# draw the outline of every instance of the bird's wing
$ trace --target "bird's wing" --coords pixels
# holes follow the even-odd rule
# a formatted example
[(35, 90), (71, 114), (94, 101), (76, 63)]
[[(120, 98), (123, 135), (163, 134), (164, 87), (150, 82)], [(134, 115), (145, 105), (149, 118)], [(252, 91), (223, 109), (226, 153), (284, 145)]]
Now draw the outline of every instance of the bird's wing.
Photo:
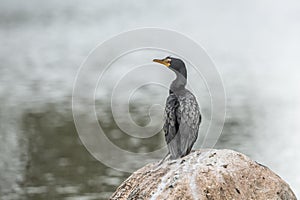
[(183, 95), (178, 98), (179, 104), (180, 104), (179, 108), (181, 116), (180, 124), (179, 126), (179, 130), (181, 138), (181, 150), (182, 156), (184, 156), (188, 154), (191, 150), (198, 136), (199, 125), (200, 125), (201, 120), (201, 116), (198, 104), (193, 94), (187, 90), (187, 92)]
[(163, 129), (165, 133), (165, 139), (168, 146), (168, 149), (171, 156), (171, 159), (175, 159), (180, 157), (181, 155), (181, 149), (180, 134), (178, 134), (179, 126), (177, 112), (179, 105), (177, 98), (174, 94), (170, 94), (170, 95), (167, 99), (165, 111), (165, 123)]
[(179, 128), (179, 124), (178, 124), (176, 115), (177, 108), (178, 110), (179, 103), (176, 96), (174, 94), (170, 94), (167, 99), (166, 103), (165, 112), (165, 122), (163, 128), (163, 129), (165, 133), (165, 138), (168, 145), (173, 138), (174, 138), (177, 133)]

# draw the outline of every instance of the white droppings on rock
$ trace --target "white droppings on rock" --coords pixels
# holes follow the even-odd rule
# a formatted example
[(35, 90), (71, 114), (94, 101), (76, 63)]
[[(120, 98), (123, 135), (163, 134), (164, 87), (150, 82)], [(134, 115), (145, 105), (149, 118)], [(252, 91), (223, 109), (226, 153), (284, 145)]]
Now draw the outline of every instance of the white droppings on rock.
[(156, 200), (159, 195), (161, 194), (169, 183), (170, 181), (170, 175), (173, 174), (173, 171), (169, 171), (166, 175), (163, 176), (161, 182), (158, 186), (155, 192), (154, 191), (154, 195), (151, 198), (151, 200)]
[(192, 193), (193, 199), (199, 199), (198, 188), (196, 182), (196, 175), (197, 174), (193, 173), (191, 179), (190, 183), (189, 183)]

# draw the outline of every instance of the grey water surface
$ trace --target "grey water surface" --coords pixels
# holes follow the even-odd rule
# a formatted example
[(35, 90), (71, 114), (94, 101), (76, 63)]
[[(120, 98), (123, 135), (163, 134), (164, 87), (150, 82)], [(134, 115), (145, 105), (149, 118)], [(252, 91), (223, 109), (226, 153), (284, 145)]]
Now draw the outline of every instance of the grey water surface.
[[(299, 198), (300, 194), (300, 155), (300, 95), (299, 91), (300, 79), (300, 38), (300, 2), (291, 0), (278, 2), (268, 1), (195, 1), (183, 2), (178, 0), (172, 1), (126, 1), (114, 0), (90, 1), (68, 0), (64, 1), (14, 0), (2, 0), (0, 4), (0, 156), (0, 199), (8, 200), (13, 199), (35, 200), (42, 199), (90, 200), (95, 199), (107, 199), (120, 183), (131, 174), (108, 167), (94, 158), (84, 146), (80, 140), (74, 123), (71, 106), (73, 85), (79, 66), (93, 48), (98, 44), (120, 32), (140, 27), (158, 27), (172, 29), (187, 35), (204, 47), (220, 72), (226, 92), (227, 112), (223, 132), (214, 148), (224, 148), (237, 150), (266, 165), (288, 182)], [(146, 139), (131, 137), (120, 130), (114, 120), (109, 103), (110, 97), (107, 92), (109, 87), (109, 76), (107, 85), (101, 85), (96, 97), (96, 106), (99, 123), (103, 127), (108, 138), (121, 148), (133, 152), (149, 152), (164, 146), (163, 132)], [(148, 111), (153, 102), (161, 105), (156, 116), (161, 117), (162, 108), (168, 91), (164, 88), (154, 86), (147, 88), (141, 88), (135, 98), (129, 103), (132, 120), (141, 126), (149, 123)], [(204, 104), (210, 100), (205, 94), (198, 96), (204, 103), (201, 109), (204, 113), (209, 112)], [(124, 66), (136, 64), (134, 56), (124, 61)], [(158, 75), (154, 72), (146, 75), (151, 77)], [(145, 160), (138, 165), (148, 164), (149, 160)], [(197, 142), (196, 148), (201, 147), (201, 141)], [(81, 113), (87, 115), (84, 111), (84, 102)], [(128, 123), (128, 119), (124, 117), (124, 124)], [(121, 69), (116, 74), (123, 74)], [(161, 57), (167, 56), (162, 52)]]

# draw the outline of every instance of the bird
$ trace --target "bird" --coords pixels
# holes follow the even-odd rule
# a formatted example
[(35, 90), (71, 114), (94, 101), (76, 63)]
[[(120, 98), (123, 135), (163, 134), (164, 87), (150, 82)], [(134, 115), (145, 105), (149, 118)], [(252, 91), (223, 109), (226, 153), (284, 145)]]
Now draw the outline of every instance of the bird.
[(177, 159), (185, 156), (189, 154), (193, 146), (197, 139), (198, 135), (199, 128), (201, 121), (201, 115), (199, 107), (196, 98), (193, 93), (186, 89), (187, 79), (187, 70), (185, 64), (181, 59), (169, 56), (165, 57), (167, 58), (161, 59), (153, 59), (153, 63), (154, 62), (161, 64), (167, 67), (171, 70), (176, 74), (176, 78), (171, 84), (169, 90), (169, 96), (167, 97), (165, 109), (165, 121), (163, 126), (163, 130), (165, 134), (165, 140), (167, 144), (168, 149), (168, 153), (162, 161), (169, 155), (171, 160)]

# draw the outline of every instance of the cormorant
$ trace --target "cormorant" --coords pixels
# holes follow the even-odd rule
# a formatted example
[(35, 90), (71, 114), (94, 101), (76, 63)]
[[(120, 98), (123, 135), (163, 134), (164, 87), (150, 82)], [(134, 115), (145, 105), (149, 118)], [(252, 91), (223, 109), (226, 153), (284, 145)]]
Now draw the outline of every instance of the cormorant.
[(194, 95), (190, 91), (185, 88), (187, 81), (187, 71), (184, 62), (180, 59), (169, 56), (163, 59), (155, 59), (152, 61), (162, 64), (166, 66), (173, 71), (176, 75), (176, 79), (171, 83), (169, 91), (169, 95), (166, 101), (165, 114), (165, 122), (163, 128), (165, 135), (165, 139), (168, 146), (169, 153), (167, 155), (163, 160), (170, 154), (170, 159), (176, 159), (185, 156), (189, 154), (198, 136), (199, 126), (201, 122), (201, 116), (198, 104)]

